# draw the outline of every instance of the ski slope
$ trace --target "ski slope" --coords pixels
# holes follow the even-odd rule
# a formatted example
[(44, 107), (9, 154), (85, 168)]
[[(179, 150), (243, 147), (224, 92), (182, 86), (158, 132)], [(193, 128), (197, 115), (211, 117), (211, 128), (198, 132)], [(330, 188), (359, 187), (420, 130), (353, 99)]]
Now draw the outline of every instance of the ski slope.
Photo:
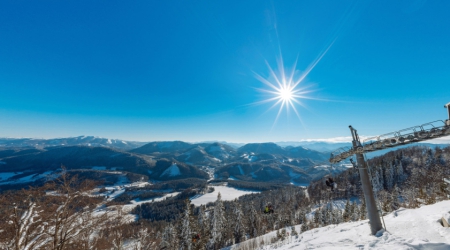
[[(304, 249), (391, 249), (399, 250), (414, 249), (423, 249), (446, 250), (450, 249), (450, 228), (446, 228), (442, 227), (440, 220), (443, 216), (448, 217), (450, 210), (450, 201), (443, 201), (432, 205), (423, 206), (417, 209), (407, 209), (403, 208), (384, 216), (387, 231), (383, 230), (379, 231), (376, 236), (371, 235), (368, 220), (331, 225), (325, 227), (313, 229), (302, 233), (297, 237), (288, 236), (286, 239), (270, 244), (272, 238), (276, 237), (276, 231), (264, 235), (230, 247), (224, 248), (228, 250), (235, 249), (255, 249), (268, 250), (275, 249), (279, 250)], [(300, 231), (300, 225), (297, 225), (295, 230)], [(290, 228), (286, 230), (291, 235)]]

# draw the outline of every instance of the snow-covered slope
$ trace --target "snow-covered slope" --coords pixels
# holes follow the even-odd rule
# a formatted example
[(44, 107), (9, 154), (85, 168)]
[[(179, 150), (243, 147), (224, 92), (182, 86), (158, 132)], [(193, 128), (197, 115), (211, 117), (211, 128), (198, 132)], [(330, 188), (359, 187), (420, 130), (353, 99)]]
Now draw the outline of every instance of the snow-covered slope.
[(214, 202), (218, 199), (217, 198), (219, 191), (223, 200), (233, 200), (243, 195), (254, 193), (259, 193), (259, 191), (246, 190), (242, 190), (231, 187), (225, 186), (214, 186), (214, 192), (209, 193), (202, 195), (197, 196), (199, 197), (193, 197), (191, 200), (191, 204), (198, 206), (206, 204), (210, 202)]
[(9, 148), (14, 147), (29, 147), (41, 149), (43, 148), (57, 146), (73, 146), (77, 145), (86, 146), (98, 147), (99, 146), (103, 147), (107, 147), (124, 150), (128, 150), (143, 146), (146, 142), (126, 141), (117, 139), (113, 139), (103, 138), (92, 136), (79, 136), (77, 137), (47, 139), (21, 138), (0, 138), (0, 147), (5, 147)]
[[(276, 232), (272, 232), (254, 239), (226, 248), (224, 249), (277, 249), (281, 250), (294, 249), (393, 249), (397, 250), (402, 249), (427, 249), (446, 250), (450, 249), (450, 228), (444, 228), (441, 224), (440, 219), (450, 211), (450, 201), (443, 201), (432, 205), (428, 205), (417, 209), (406, 209), (402, 208), (385, 216), (384, 220), (388, 231), (380, 230), (376, 236), (371, 235), (368, 220), (338, 224), (314, 229), (301, 233), (298, 237), (288, 236), (284, 239), (270, 244), (271, 240), (276, 237)], [(297, 225), (295, 230), (300, 232), (300, 225)], [(292, 235), (290, 228), (285, 230)]]

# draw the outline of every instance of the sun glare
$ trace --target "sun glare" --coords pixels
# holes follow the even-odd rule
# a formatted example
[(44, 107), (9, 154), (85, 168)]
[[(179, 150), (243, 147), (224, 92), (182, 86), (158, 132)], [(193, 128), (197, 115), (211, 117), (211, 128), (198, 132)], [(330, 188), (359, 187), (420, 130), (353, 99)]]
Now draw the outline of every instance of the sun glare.
[(279, 105), (279, 109), (275, 122), (277, 121), (281, 113), (285, 108), (287, 112), (292, 109), (295, 113), (299, 119), (301, 118), (295, 104), (302, 105), (300, 99), (311, 99), (306, 95), (310, 92), (304, 84), (300, 88), (299, 84), (300, 85), (304, 79), (306, 75), (304, 74), (296, 74), (295, 65), (292, 71), (288, 75), (285, 68), (284, 68), (282, 63), (279, 63), (279, 72), (276, 73), (270, 66), (267, 62), (270, 73), (270, 77), (263, 77), (259, 74), (255, 74), (256, 78), (263, 83), (269, 87), (269, 89), (258, 89), (262, 92), (269, 93), (269, 97), (259, 103), (274, 102), (271, 108)]
[(296, 107), (296, 104), (305, 107), (301, 100), (305, 99), (322, 100), (314, 98), (309, 95), (313, 91), (310, 87), (304, 83), (305, 79), (310, 72), (329, 50), (333, 43), (331, 43), (303, 72), (296, 70), (297, 60), (293, 66), (291, 71), (287, 70), (284, 66), (283, 60), (281, 53), (277, 64), (278, 68), (278, 72), (275, 71), (266, 60), (266, 64), (269, 71), (269, 76), (264, 77), (254, 71), (256, 79), (257, 79), (268, 87), (268, 89), (257, 89), (263, 92), (268, 93), (270, 97), (255, 104), (260, 104), (270, 102), (276, 102), (268, 109), (271, 109), (278, 105), (280, 106), (275, 121), (274, 125), (285, 108), (288, 115), (291, 108), (295, 113), (301, 122), (301, 119), (299, 113)]
[(285, 101), (290, 101), (292, 98), (292, 93), (290, 89), (286, 88), (282, 88), (281, 90), (280, 88), (279, 97), (281, 98)]
[(270, 102), (275, 102), (269, 110), (279, 105), (278, 113), (274, 125), (280, 116), (281, 113), (285, 108), (288, 115), (291, 108), (294, 111), (300, 121), (301, 119), (296, 107), (296, 104), (305, 107), (301, 100), (304, 99), (320, 100), (307, 95), (314, 91), (307, 85), (304, 83), (305, 79), (311, 71), (320, 61), (325, 55), (334, 43), (334, 40), (323, 52), (319, 54), (317, 58), (301, 73), (296, 69), (297, 65), (297, 60), (294, 64), (290, 72), (284, 67), (283, 58), (280, 52), (280, 56), (277, 64), (278, 68), (277, 74), (266, 60), (266, 64), (269, 71), (269, 77), (264, 77), (254, 72), (256, 79), (265, 84), (270, 89), (258, 89), (262, 92), (268, 93), (271, 97), (256, 103), (259, 104)]

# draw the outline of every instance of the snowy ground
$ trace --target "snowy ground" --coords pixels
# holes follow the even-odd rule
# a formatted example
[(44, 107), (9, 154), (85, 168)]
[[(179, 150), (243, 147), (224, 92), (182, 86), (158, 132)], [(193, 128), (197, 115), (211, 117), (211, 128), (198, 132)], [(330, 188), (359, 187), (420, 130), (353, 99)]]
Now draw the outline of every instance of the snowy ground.
[(123, 205), (122, 207), (124, 212), (129, 212), (135, 208), (138, 205), (145, 203), (153, 202), (157, 202), (165, 200), (166, 198), (173, 197), (179, 194), (181, 192), (174, 192), (165, 195), (161, 197), (151, 199), (143, 200), (136, 199), (131, 201), (131, 204)]
[(36, 174), (34, 173), (23, 177), (15, 179), (11, 177), (24, 173), (22, 172), (6, 172), (0, 173), (0, 185), (13, 184), (19, 184), (31, 182), (41, 179), (45, 178), (49, 179), (53, 179), (55, 176), (52, 175), (54, 171), (48, 171), (40, 174)]
[[(449, 213), (450, 209), (450, 201), (443, 201), (435, 204), (426, 206), (416, 209), (406, 209), (402, 208), (385, 216), (384, 218), (386, 225), (387, 231), (382, 230), (375, 236), (371, 235), (368, 220), (331, 225), (307, 231), (296, 237), (289, 236), (285, 240), (270, 244), (272, 238), (276, 237), (276, 232), (272, 232), (254, 239), (249, 240), (240, 244), (234, 245), (224, 249), (266, 249), (264, 250), (275, 249), (283, 250), (292, 249), (396, 249), (425, 249), (446, 250), (450, 249), (450, 228), (446, 228), (442, 227), (440, 220), (442, 216)], [(297, 225), (295, 230), (299, 231), (301, 225)], [(289, 228), (286, 232), (290, 232)]]
[(219, 191), (223, 200), (233, 200), (243, 195), (253, 193), (259, 193), (259, 191), (248, 191), (236, 189), (231, 187), (223, 186), (213, 186), (215, 190), (214, 192), (205, 194), (201, 196), (197, 197), (191, 199), (191, 204), (198, 206), (206, 204), (210, 202), (214, 202), (218, 199), (217, 198)]

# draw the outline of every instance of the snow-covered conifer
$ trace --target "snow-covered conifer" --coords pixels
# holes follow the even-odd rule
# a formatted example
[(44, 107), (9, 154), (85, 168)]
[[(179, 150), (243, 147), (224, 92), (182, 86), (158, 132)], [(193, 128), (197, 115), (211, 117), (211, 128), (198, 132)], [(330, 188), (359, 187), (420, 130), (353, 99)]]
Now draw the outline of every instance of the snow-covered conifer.
[(319, 227), (321, 227), (323, 222), (322, 216), (322, 212), (320, 208), (319, 208), (315, 211), (314, 216), (314, 223)]
[(385, 187), (388, 191), (392, 190), (394, 183), (394, 167), (392, 163), (392, 161), (387, 167), (386, 165), (384, 178), (385, 182)]
[(306, 211), (304, 209), (300, 209), (298, 216), (299, 220), (298, 218), (300, 224), (304, 222), (304, 218), (306, 218)]
[(178, 244), (177, 233), (173, 225), (172, 224), (168, 224), (170, 225), (166, 226), (161, 236), (161, 241), (159, 247), (162, 249), (176, 249), (178, 248)]
[(205, 205), (201, 205), (199, 209), (198, 220), (198, 222), (197, 223), (199, 228), (198, 229), (202, 237), (205, 238), (209, 237), (210, 225), (210, 220), (208, 215), (206, 214), (205, 209)]
[(233, 236), (234, 234), (235, 243), (238, 243), (244, 240), (245, 240), (245, 234), (246, 230), (244, 220), (244, 216), (239, 203), (235, 200), (233, 203), (234, 209), (233, 207), (234, 223), (234, 229)]
[(303, 221), (301, 228), (299, 229), (302, 230), (302, 233), (309, 230), (309, 224), (306, 219), (304, 223)]
[(352, 205), (350, 206), (352, 207), (351, 210), (351, 218), (349, 218), (353, 221), (357, 221), (359, 220), (361, 215), (360, 214), (360, 209), (357, 203), (355, 202), (357, 201), (353, 201)]
[(250, 229), (250, 235), (253, 237), (257, 237), (259, 234), (259, 219), (258, 214), (252, 201), (250, 208), (250, 213), (249, 217), (250, 221), (250, 226), (249, 231)]
[(361, 220), (365, 220), (367, 217), (367, 211), (364, 197), (361, 197), (361, 203), (360, 214), (360, 218)]
[(324, 225), (329, 225), (333, 223), (332, 205), (330, 202), (326, 207), (326, 209), (324, 209)]
[(346, 204), (344, 210), (343, 218), (344, 222), (346, 222), (350, 220), (352, 213), (351, 208), (351, 204), (349, 199), (347, 199)]
[(137, 233), (136, 236), (137, 241), (134, 247), (135, 250), (146, 250), (151, 249), (151, 244), (152, 244), (149, 232), (147, 228), (145, 228), (141, 227)]
[(399, 191), (397, 186), (394, 186), (394, 187), (391, 194), (392, 198), (391, 197), (392, 203), (392, 209), (395, 210), (399, 208), (400, 206), (399, 195)]
[(436, 160), (435, 162), (434, 151), (430, 148), (428, 149), (427, 150), (425, 164), (425, 166), (423, 167), (429, 168), (434, 165), (435, 165)]
[(191, 221), (191, 217), (190, 200), (186, 198), (185, 204), (185, 208), (182, 219), (181, 224), (181, 249), (186, 250), (191, 250), (192, 246), (192, 238)]
[(375, 169), (374, 177), (372, 179), (372, 185), (375, 193), (382, 190), (382, 174), (380, 174), (380, 170), (382, 169)]
[(385, 212), (391, 212), (392, 210), (392, 198), (391, 194), (384, 190), (382, 192), (381, 191), (379, 196), (378, 196), (382, 204), (382, 210)]
[(292, 226), (291, 229), (291, 235), (294, 236), (298, 236), (298, 232), (296, 230), (295, 226)]
[(221, 199), (221, 195), (219, 191), (218, 196), (215, 204), (214, 211), (214, 212), (211, 223), (212, 224), (211, 229), (211, 235), (210, 244), (217, 248), (217, 246), (221, 246), (221, 244), (224, 239), (224, 230), (226, 221), (225, 220), (223, 203)]
[(405, 178), (404, 171), (403, 167), (402, 162), (400, 159), (397, 164), (395, 169), (397, 177), (397, 182), (402, 182)]
[(343, 222), (342, 213), (340, 209), (334, 208), (332, 210), (332, 223), (334, 224), (338, 224)]

